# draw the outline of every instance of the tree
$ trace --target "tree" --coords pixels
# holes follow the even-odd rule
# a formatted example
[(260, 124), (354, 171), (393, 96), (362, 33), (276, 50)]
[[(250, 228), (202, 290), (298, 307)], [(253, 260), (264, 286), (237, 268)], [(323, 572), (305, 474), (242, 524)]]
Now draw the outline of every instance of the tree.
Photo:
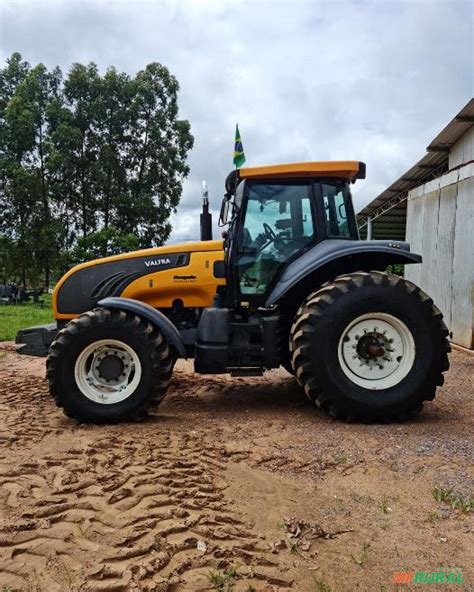
[(110, 255), (114, 255), (123, 252), (135, 250), (139, 248), (139, 242), (136, 234), (125, 234), (120, 232), (113, 226), (107, 226), (109, 227), (90, 234), (88, 236), (79, 238), (76, 245), (70, 254), (70, 263), (76, 263), (101, 257), (104, 251)]
[[(110, 67), (101, 79), (94, 64), (86, 66), (75, 64), (65, 82), (65, 94), (71, 116), (68, 126), (75, 130), (79, 141), (72, 166), (81, 195), (82, 236), (101, 228), (111, 225), (126, 234), (135, 232), (142, 247), (163, 244), (169, 236), (171, 229), (168, 218), (178, 205), (182, 190), (182, 182), (189, 172), (185, 157), (193, 145), (189, 122), (178, 119), (177, 95), (179, 88), (177, 81), (166, 68), (153, 62), (133, 78)], [(69, 129), (63, 135), (70, 140), (74, 136)], [(87, 203), (97, 215), (93, 218), (87, 210)]]
[(58, 67), (49, 72), (43, 64), (32, 67), (15, 52), (0, 71), (0, 237), (4, 239), (2, 247), (20, 268), (22, 282), (41, 271), (46, 285), (69, 261), (126, 250), (163, 244), (172, 230), (168, 219), (178, 206), (184, 179), (189, 172), (185, 157), (193, 145), (189, 122), (179, 119), (177, 97), (179, 86), (175, 77), (162, 65), (154, 62), (132, 77), (110, 67), (102, 77), (95, 64), (74, 64), (64, 80)]
[(27, 270), (39, 266), (43, 271), (45, 284), (49, 284), (52, 259), (56, 251), (54, 221), (51, 212), (48, 183), (47, 161), (48, 155), (49, 111), (61, 100), (59, 95), (61, 75), (57, 68), (49, 74), (42, 63), (32, 69), (26, 62), (22, 62), (20, 54), (14, 54), (1, 74), (1, 114), (1, 202), (3, 214), (0, 223), (3, 234), (14, 240), (21, 270), (21, 281), (26, 284)]
[(3, 240), (2, 245), (9, 259), (2, 268), (10, 270), (13, 260), (18, 267), (22, 282), (26, 284), (26, 274), (28, 258), (28, 251), (34, 206), (30, 191), (32, 181), (31, 177), (23, 167), (25, 155), (31, 142), (31, 113), (19, 111), (15, 97), (16, 91), (24, 82), (30, 70), (30, 65), (23, 61), (20, 54), (15, 53), (7, 61), (6, 67), (0, 71), (0, 228)]
[(102, 89), (101, 79), (96, 64), (83, 65), (74, 63), (64, 84), (64, 97), (66, 107), (53, 138), (56, 150), (55, 167), (66, 189), (69, 209), (73, 212), (72, 220), (73, 242), (78, 232), (84, 237), (96, 230), (98, 225), (97, 214), (98, 200), (97, 189), (97, 161), (100, 144), (97, 128), (101, 125), (99, 107), (102, 101), (101, 95)]
[(177, 94), (180, 87), (175, 77), (171, 75), (167, 69), (157, 63), (151, 63), (131, 81), (133, 90), (132, 119), (128, 170), (130, 171), (129, 190), (125, 196), (125, 201), (119, 204), (117, 226), (122, 229), (129, 230), (133, 227), (133, 220), (138, 221), (139, 236), (143, 245), (162, 244), (170, 235), (169, 215), (177, 209), (182, 190), (182, 180), (190, 173), (186, 161), (186, 155), (193, 145), (189, 122), (178, 119)]

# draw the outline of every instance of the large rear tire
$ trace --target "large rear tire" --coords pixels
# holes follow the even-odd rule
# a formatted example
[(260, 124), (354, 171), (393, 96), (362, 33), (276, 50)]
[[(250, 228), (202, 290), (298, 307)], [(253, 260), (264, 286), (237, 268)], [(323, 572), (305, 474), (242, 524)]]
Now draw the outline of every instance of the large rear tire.
[(341, 276), (310, 295), (303, 303), (297, 313), (290, 334), (290, 350), (296, 377), (310, 400), (334, 417), (354, 421), (371, 422), (404, 419), (422, 410), (423, 401), (434, 399), (436, 387), (444, 383), (443, 373), (449, 368), (448, 353), (450, 349), (447, 329), (442, 319), (442, 315), (428, 296), (412, 283), (396, 275), (373, 271), (369, 273), (359, 272)]
[(57, 404), (69, 416), (83, 422), (112, 423), (128, 420), (138, 420), (146, 417), (148, 408), (161, 402), (169, 385), (175, 358), (165, 339), (158, 329), (138, 315), (125, 311), (97, 308), (82, 315), (68, 323), (58, 334), (51, 346), (47, 361), (47, 376), (51, 393)]

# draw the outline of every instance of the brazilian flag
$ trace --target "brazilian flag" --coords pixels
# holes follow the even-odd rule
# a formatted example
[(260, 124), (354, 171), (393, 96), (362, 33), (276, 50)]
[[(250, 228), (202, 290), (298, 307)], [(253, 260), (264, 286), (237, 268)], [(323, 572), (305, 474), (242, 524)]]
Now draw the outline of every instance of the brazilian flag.
[(244, 164), (246, 160), (238, 126), (236, 123), (235, 140), (233, 162), (237, 169)]

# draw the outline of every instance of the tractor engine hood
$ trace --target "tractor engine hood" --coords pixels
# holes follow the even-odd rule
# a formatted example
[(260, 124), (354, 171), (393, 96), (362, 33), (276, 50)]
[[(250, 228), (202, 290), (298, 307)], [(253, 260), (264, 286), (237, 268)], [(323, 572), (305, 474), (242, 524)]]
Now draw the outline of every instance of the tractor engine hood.
[[(53, 309), (55, 318), (67, 320), (95, 307), (100, 300), (110, 297), (124, 296), (142, 300), (153, 306), (161, 306), (172, 305), (173, 289), (177, 299), (182, 299), (184, 305), (197, 306), (210, 304), (215, 290), (215, 284), (223, 283), (223, 280), (213, 280), (212, 275), (214, 261), (224, 260), (223, 240), (214, 240), (176, 244), (121, 254), (87, 262), (77, 265), (71, 269), (60, 279), (53, 292)], [(192, 285), (197, 293), (198, 277), (201, 290), (201, 300), (196, 292), (191, 300), (185, 302), (181, 295), (192, 295)], [(156, 300), (156, 295), (166, 290), (169, 295), (168, 300)], [(212, 296), (208, 299), (206, 290), (214, 289)]]

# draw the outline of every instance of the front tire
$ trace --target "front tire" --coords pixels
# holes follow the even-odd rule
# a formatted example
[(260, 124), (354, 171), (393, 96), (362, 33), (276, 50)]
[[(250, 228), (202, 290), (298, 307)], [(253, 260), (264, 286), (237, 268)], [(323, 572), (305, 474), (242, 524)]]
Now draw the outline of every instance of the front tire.
[(450, 349), (447, 329), (438, 310), (431, 299), (415, 285), (398, 276), (375, 271), (368, 273), (360, 272), (341, 276), (309, 296), (298, 310), (290, 334), (290, 347), (293, 367), (299, 382), (310, 399), (334, 417), (363, 422), (384, 421), (403, 419), (421, 411), (424, 401), (434, 399), (436, 387), (444, 384), (443, 372), (449, 368), (448, 353)]
[(112, 423), (127, 420), (138, 420), (146, 417), (148, 408), (159, 403), (164, 396), (170, 381), (175, 359), (166, 341), (158, 329), (137, 315), (125, 311), (97, 308), (82, 315), (68, 323), (58, 334), (51, 346), (47, 361), (47, 376), (51, 393), (57, 404), (69, 416), (83, 422)]

